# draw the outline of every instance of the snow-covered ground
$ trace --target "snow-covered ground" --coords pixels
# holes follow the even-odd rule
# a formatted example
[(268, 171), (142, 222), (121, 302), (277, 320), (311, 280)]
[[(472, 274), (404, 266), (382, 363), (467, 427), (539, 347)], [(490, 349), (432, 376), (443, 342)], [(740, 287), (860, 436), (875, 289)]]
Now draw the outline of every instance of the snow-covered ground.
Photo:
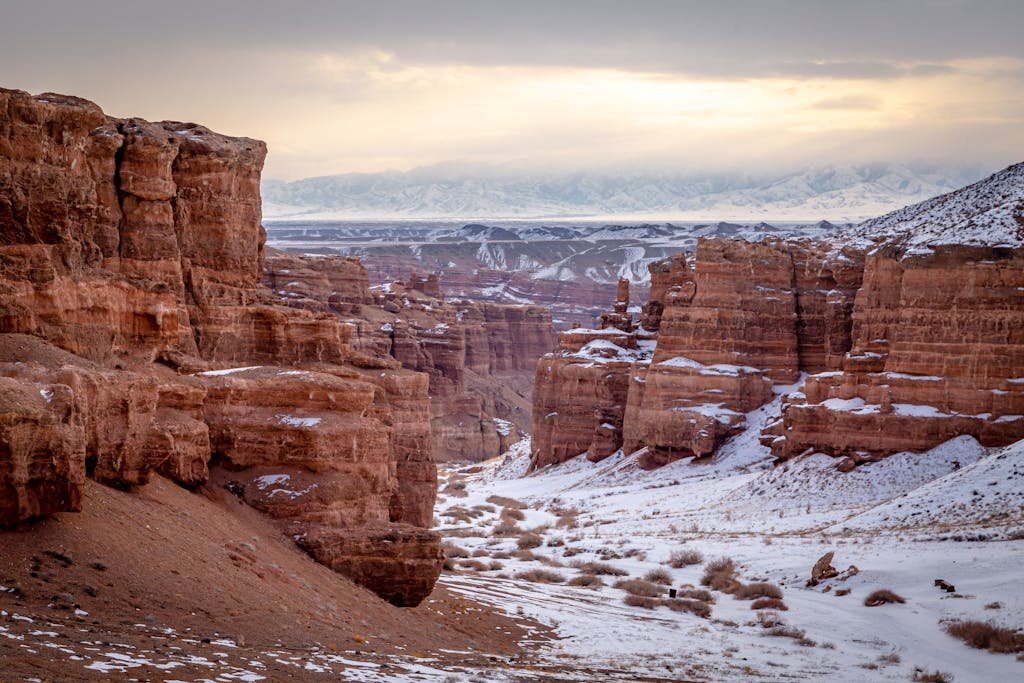
[[(1024, 441), (1002, 450), (981, 448), (971, 437), (961, 437), (923, 454), (905, 453), (840, 474), (831, 458), (818, 454), (775, 466), (756, 438), (758, 428), (777, 407), (771, 404), (746, 416), (750, 429), (726, 445), (713, 462), (680, 461), (648, 473), (637, 468), (634, 456), (615, 455), (596, 465), (581, 457), (527, 476), (529, 440), (518, 443), (504, 459), (475, 466), (444, 467), (437, 516), (449, 543), (450, 567), (440, 580), (455, 591), (555, 626), (561, 638), (543, 651), (540, 668), (547, 680), (766, 680), (909, 681), (917, 668), (948, 673), (956, 681), (1023, 680), (1024, 663), (1013, 656), (972, 649), (943, 632), (943, 620), (969, 618), (1024, 628)], [(787, 611), (772, 613), (792, 628), (789, 636), (771, 636), (748, 601), (715, 590), (710, 619), (660, 606), (650, 609), (624, 604), (625, 591), (612, 586), (618, 577), (603, 574), (603, 588), (569, 586), (567, 581), (584, 573), (579, 563), (602, 562), (637, 579), (657, 568), (668, 570), (672, 587), (700, 586), (705, 564), (721, 556), (735, 560), (740, 582), (766, 581), (780, 586)], [(859, 572), (807, 586), (814, 562), (829, 550), (840, 573), (853, 564)], [(867, 593), (885, 587), (906, 599), (906, 603), (865, 607)], [(677, 568), (665, 564), (674, 550), (699, 551), (704, 563)], [(535, 569), (557, 573), (562, 583), (536, 583), (520, 575)], [(956, 586), (950, 594), (933, 585), (940, 578)]]

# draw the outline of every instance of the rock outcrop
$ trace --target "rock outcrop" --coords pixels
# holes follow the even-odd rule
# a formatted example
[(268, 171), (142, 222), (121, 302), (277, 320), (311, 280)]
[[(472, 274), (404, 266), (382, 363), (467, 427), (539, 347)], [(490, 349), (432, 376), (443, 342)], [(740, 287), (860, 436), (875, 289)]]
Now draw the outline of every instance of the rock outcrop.
[(853, 317), (853, 345), (840, 370), (811, 375), (800, 392), (788, 396), (781, 419), (767, 430), (765, 438), (778, 458), (785, 459), (811, 449), (864, 460), (904, 450), (924, 450), (959, 435), (970, 434), (986, 445), (1005, 445), (1024, 435), (1024, 305), (1024, 258), (1019, 250), (962, 246), (937, 248), (929, 253), (902, 254), (882, 251), (868, 256), (863, 286), (857, 296)]
[[(765, 404), (804, 373), (811, 373), (801, 388), (784, 396), (781, 416), (766, 427), (761, 440), (779, 460), (815, 450), (844, 457), (842, 468), (900, 451), (921, 451), (967, 433), (986, 445), (1006, 445), (1024, 434), (1024, 194), (1024, 163), (965, 189), (864, 225), (884, 231), (875, 244), (857, 238), (836, 246), (811, 241), (700, 239), (692, 271), (683, 254), (651, 266), (651, 295), (636, 326), (621, 304), (601, 317), (604, 329), (563, 334), (560, 352), (544, 357), (538, 369), (534, 409), (533, 467), (548, 465), (585, 453), (597, 460), (620, 448), (636, 454), (640, 467), (656, 467), (683, 457), (711, 456), (724, 441), (745, 428), (746, 413)], [(641, 335), (658, 332), (651, 357), (633, 355)], [(920, 232), (909, 233), (899, 227), (909, 220)], [(945, 221), (952, 226), (945, 232), (935, 226)]]
[[(84, 477), (125, 488), (143, 486), (156, 471), (190, 487), (231, 476), (247, 501), (302, 539), (311, 555), (398, 604), (415, 605), (429, 593), (442, 565), (438, 536), (429, 531), (436, 486), (429, 418), (428, 378), (351, 345), (366, 320), (344, 321), (344, 316), (375, 303), (360, 264), (345, 259), (328, 267), (314, 259), (272, 260), (265, 270), (258, 181), (266, 149), (262, 142), (220, 135), (198, 125), (109, 118), (93, 103), (77, 98), (0, 90), (0, 241), (0, 382), (6, 390), (0, 406), (0, 524), (11, 524), (58, 511), (79, 509)], [(261, 477), (282, 477), (305, 487), (260, 490)]]

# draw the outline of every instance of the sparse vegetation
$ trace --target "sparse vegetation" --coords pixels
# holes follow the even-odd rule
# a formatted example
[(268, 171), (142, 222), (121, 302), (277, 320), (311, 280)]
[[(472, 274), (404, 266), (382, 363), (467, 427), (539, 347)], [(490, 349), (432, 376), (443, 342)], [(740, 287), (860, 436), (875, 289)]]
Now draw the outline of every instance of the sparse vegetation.
[(686, 566), (701, 564), (704, 560), (703, 555), (700, 551), (693, 549), (682, 549), (671, 552), (668, 563), (672, 568), (682, 568)]
[(521, 561), (527, 561), (536, 560), (537, 556), (529, 549), (520, 549), (512, 553), (512, 557)]
[(524, 530), (515, 524), (510, 522), (501, 522), (494, 526), (492, 530), (491, 535), (495, 537), (503, 537), (518, 536), (524, 533)]
[(774, 584), (763, 582), (754, 583), (736, 586), (734, 594), (737, 599), (748, 600), (758, 598), (773, 598), (781, 600), (782, 596), (782, 592), (780, 588)]
[(953, 679), (951, 674), (938, 671), (930, 672), (921, 668), (915, 668), (912, 678), (912, 681), (919, 683), (952, 683)]
[(540, 547), (543, 543), (543, 539), (540, 535), (533, 533), (525, 533), (520, 536), (517, 541), (517, 547), (522, 550), (525, 549), (530, 549)]
[(499, 507), (519, 509), (526, 509), (528, 506), (523, 502), (507, 497), (496, 495), (491, 495), (485, 501)]
[(950, 635), (963, 641), (970, 647), (987, 650), (994, 653), (1017, 653), (1024, 652), (1024, 634), (1015, 630), (976, 620), (958, 620), (949, 622), (945, 626), (945, 631)]
[(668, 599), (663, 601), (666, 606), (675, 611), (682, 612), (688, 612), (703, 618), (709, 618), (711, 614), (711, 607), (705, 602), (697, 600), (687, 599)]
[(445, 558), (466, 558), (470, 557), (470, 552), (466, 549), (456, 544), (449, 541), (443, 541), (441, 545)]
[(890, 603), (906, 603), (905, 599), (892, 591), (888, 589), (880, 589), (872, 592), (866, 597), (864, 602), (865, 606), (878, 606)]
[(644, 607), (642, 608), (653, 609), (662, 603), (658, 598), (634, 594), (629, 594), (623, 597), (625, 604), (636, 607)]
[(579, 570), (584, 573), (600, 575), (619, 576), (628, 576), (628, 572), (622, 569), (606, 563), (600, 562), (583, 562), (578, 560), (570, 562), (570, 566)]
[(561, 574), (557, 572), (545, 569), (533, 569), (516, 573), (513, 578), (536, 583), (561, 583), (565, 582), (565, 577)]
[(499, 518), (503, 521), (521, 521), (525, 520), (525, 515), (520, 509), (512, 508), (503, 508)]
[(615, 582), (614, 587), (625, 591), (634, 595), (650, 597), (657, 597), (662, 595), (667, 592), (667, 589), (660, 585), (641, 579), (625, 579)]
[(591, 574), (585, 574), (576, 576), (569, 580), (567, 585), (581, 587), (597, 588), (605, 585), (604, 581), (598, 576)]
[(715, 601), (713, 594), (707, 590), (688, 587), (683, 587), (678, 590), (677, 594), (679, 598), (695, 600), (707, 603), (714, 603)]
[(754, 601), (751, 605), (752, 610), (772, 609), (775, 610), (788, 611), (788, 608), (784, 602), (780, 598), (767, 597), (763, 597)]
[(741, 584), (735, 578), (735, 566), (733, 562), (730, 558), (720, 558), (708, 563), (705, 567), (705, 572), (701, 580), (701, 584), (715, 590), (728, 593), (734, 592)]
[(671, 574), (667, 570), (660, 568), (656, 568), (647, 572), (644, 576), (644, 580), (652, 583), (669, 586), (673, 583)]

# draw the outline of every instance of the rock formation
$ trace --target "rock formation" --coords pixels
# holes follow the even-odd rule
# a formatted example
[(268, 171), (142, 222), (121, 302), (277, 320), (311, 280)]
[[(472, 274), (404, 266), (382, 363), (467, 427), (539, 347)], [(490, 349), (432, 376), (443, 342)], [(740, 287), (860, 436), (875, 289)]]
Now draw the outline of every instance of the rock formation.
[[(745, 413), (766, 404), (804, 373), (811, 373), (801, 388), (784, 396), (781, 415), (764, 429), (762, 440), (780, 460), (814, 450), (845, 457), (840, 466), (845, 472), (858, 463), (905, 450), (923, 451), (956, 436), (970, 434), (986, 445), (1006, 445), (1024, 436), (1024, 193), (1024, 163), (977, 184), (865, 224), (861, 235), (836, 246), (811, 241), (700, 239), (692, 271), (683, 254), (651, 266), (651, 295), (636, 326), (619, 308), (601, 316), (603, 330), (576, 330), (562, 335), (560, 352), (544, 357), (538, 369), (534, 408), (533, 467), (545, 466), (585, 453), (596, 461), (616, 450), (637, 454), (640, 467), (656, 467), (686, 456), (711, 456), (723, 441), (745, 428)], [(657, 332), (651, 355), (636, 353), (640, 338)]]
[(248, 503), (277, 519), (314, 557), (400, 605), (415, 605), (428, 594), (442, 567), (438, 536), (424, 528), (430, 525), (437, 480), (431, 449), (427, 376), (403, 369), (397, 361), (352, 348), (352, 340), (367, 323), (341, 319), (351, 307), (374, 304), (361, 266), (345, 259), (328, 267), (314, 259), (301, 260), (296, 273), (276, 262), (262, 272), (264, 235), (260, 223), (259, 177), (266, 149), (260, 141), (222, 136), (198, 125), (108, 118), (96, 105), (77, 98), (0, 90), (0, 246), (0, 382), (6, 390), (0, 404), (0, 523), (12, 524), (57, 511), (80, 509), (85, 476), (125, 489), (145, 485), (155, 471), (190, 487), (230, 478)]

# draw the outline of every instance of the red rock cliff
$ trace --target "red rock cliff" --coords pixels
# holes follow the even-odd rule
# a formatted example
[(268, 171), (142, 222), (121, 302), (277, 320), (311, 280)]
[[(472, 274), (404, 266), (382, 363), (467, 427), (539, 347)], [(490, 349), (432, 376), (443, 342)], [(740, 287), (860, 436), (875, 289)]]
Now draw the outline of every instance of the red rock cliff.
[(71, 97), (0, 90), (0, 373), (9, 398), (0, 407), (0, 523), (7, 524), (81, 506), (81, 485), (86, 474), (111, 485), (141, 486), (157, 471), (191, 487), (206, 482), (215, 456), (214, 482), (230, 479), (245, 500), (279, 520), (313, 556), (399, 604), (415, 604), (428, 594), (441, 568), (438, 536), (428, 532), (437, 482), (430, 447), (426, 376), (352, 352), (350, 341), (359, 326), (343, 322), (331, 307), (372, 302), (355, 266), (335, 271), (307, 261), (292, 281), (329, 290), (324, 309), (307, 310), (260, 284), (264, 237), (260, 222), (259, 177), (266, 149), (262, 142), (220, 135), (193, 124), (112, 119), (90, 102)]

